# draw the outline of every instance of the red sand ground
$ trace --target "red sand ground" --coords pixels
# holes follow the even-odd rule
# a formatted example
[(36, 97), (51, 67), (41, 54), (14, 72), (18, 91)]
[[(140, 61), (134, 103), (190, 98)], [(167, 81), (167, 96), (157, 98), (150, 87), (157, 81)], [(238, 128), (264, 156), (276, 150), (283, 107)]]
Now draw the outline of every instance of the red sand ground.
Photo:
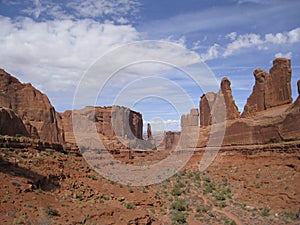
[[(130, 187), (111, 182), (94, 172), (80, 155), (59, 153), (51, 149), (40, 151), (31, 148), (23, 149), (2, 148), (0, 152), (0, 176), (1, 180), (0, 191), (0, 224), (187, 224), (241, 224), (300, 224), (298, 216), (300, 208), (300, 152), (299, 143), (295, 145), (279, 146), (266, 146), (260, 149), (254, 146), (248, 150), (231, 148), (219, 152), (213, 163), (203, 172), (198, 172), (198, 166), (202, 156), (201, 151), (197, 151), (183, 170), (162, 183), (145, 187)], [(137, 153), (130, 163), (140, 163), (165, 157), (164, 151), (139, 157)]]

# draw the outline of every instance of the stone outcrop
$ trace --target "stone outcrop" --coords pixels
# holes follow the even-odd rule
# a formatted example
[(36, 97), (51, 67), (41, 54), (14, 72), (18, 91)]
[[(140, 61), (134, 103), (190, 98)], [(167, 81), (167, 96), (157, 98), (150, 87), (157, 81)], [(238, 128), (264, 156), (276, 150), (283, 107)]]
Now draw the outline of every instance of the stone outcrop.
[(233, 98), (232, 93), (231, 87), (231, 83), (228, 78), (226, 78), (226, 77), (222, 79), (221, 84), (220, 92), (223, 94), (226, 108), (226, 120), (233, 120), (239, 118), (240, 118), (240, 114)]
[(199, 124), (199, 113), (197, 108), (193, 108), (195, 109), (191, 109), (189, 114), (183, 114), (181, 117), (181, 125), (182, 129), (183, 129), (193, 126), (198, 126)]
[(289, 59), (282, 58), (278, 58), (273, 61), (273, 67), (271, 68), (269, 73), (260, 69), (256, 69), (254, 72), (255, 82), (252, 93), (248, 99), (246, 104), (244, 108), (244, 112), (242, 113), (242, 117), (250, 117), (255, 115), (255, 113), (274, 107), (282, 105), (292, 103), (291, 90), (291, 64)]
[[(292, 105), (291, 88), (290, 86), (291, 74), (290, 60), (280, 58), (273, 61), (273, 66), (269, 73), (259, 69), (254, 70), (255, 84), (253, 88), (253, 92), (248, 99), (243, 116), (239, 118), (234, 102), (230, 104), (230, 94), (226, 96), (223, 90), (228, 90), (230, 85), (226, 79), (222, 80), (221, 88), (226, 106), (226, 114), (227, 118), (232, 115), (232, 119), (226, 121), (226, 129), (222, 145), (224, 146), (235, 145), (248, 145), (274, 143), (278, 142), (296, 140), (300, 140), (300, 100), (299, 95), (296, 101)], [(218, 97), (215, 93), (208, 93), (208, 96), (215, 100), (208, 101), (206, 96), (202, 96), (200, 104), (200, 108), (204, 112), (200, 112), (201, 118), (205, 118), (201, 123), (202, 127), (199, 133), (198, 147), (203, 147), (207, 145), (209, 136), (214, 136), (212, 132), (218, 133), (218, 129), (212, 131), (211, 126), (211, 117), (208, 106), (212, 104), (215, 111), (215, 102)], [(300, 93), (300, 83), (298, 80), (298, 93)]]
[(163, 142), (162, 141), (164, 149), (168, 150), (175, 149), (179, 142), (180, 136), (181, 133), (179, 132), (167, 131), (169, 132), (165, 132)]
[[(72, 111), (68, 110), (61, 114), (62, 122), (62, 127), (65, 132), (65, 139), (67, 143), (77, 144), (74, 134), (73, 127), (77, 128), (76, 134), (77, 134), (76, 138), (89, 138), (93, 137), (97, 139), (100, 137), (104, 146), (109, 149), (125, 149), (130, 147), (130, 140), (142, 139), (143, 124), (142, 115), (125, 107), (116, 106), (104, 107), (94, 107), (90, 106), (79, 110)], [(97, 136), (94, 135), (96, 131)], [(97, 140), (95, 142), (97, 146)]]
[(183, 114), (181, 117), (181, 132), (179, 145), (182, 147), (187, 147), (194, 148), (196, 145), (198, 140), (199, 124), (199, 113), (197, 108), (192, 108), (194, 109), (191, 109), (189, 114)]
[(216, 96), (217, 94), (213, 92), (209, 92), (205, 94), (204, 93), (201, 97), (200, 104), (200, 125), (201, 127), (208, 126), (212, 124), (212, 119), (211, 110), (216, 99)]
[(19, 136), (29, 136), (29, 134), (23, 122), (11, 109), (5, 108), (0, 107), (0, 135)]
[(56, 117), (56, 112), (54, 108), (51, 104), (47, 96), (36, 89), (29, 83), (23, 84), (18, 80), (0, 68), (0, 107), (5, 107), (10, 109), (19, 116), (25, 125), (30, 136), (36, 137), (47, 141), (52, 142), (63, 143), (63, 131), (59, 129), (58, 121)]
[[(238, 118), (240, 118), (240, 114), (234, 100), (232, 95), (232, 91), (230, 86), (231, 84), (227, 77), (222, 79), (219, 92), (218, 93), (210, 92), (206, 94), (202, 95), (200, 102), (200, 123), (201, 127), (209, 126), (213, 123), (221, 122), (225, 120), (232, 120)], [(226, 111), (226, 115), (221, 115), (224, 110)]]
[(147, 138), (150, 139), (152, 138), (152, 132), (151, 125), (149, 122), (147, 125)]

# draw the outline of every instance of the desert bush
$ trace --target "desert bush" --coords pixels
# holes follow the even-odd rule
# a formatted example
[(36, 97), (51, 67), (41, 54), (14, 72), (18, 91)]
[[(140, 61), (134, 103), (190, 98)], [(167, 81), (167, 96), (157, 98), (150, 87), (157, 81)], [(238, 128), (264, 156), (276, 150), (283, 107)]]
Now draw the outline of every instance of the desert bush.
[(266, 207), (262, 209), (262, 216), (265, 217), (269, 216), (270, 214), (270, 209)]
[(131, 203), (128, 203), (124, 206), (128, 209), (135, 209), (135, 205)]
[(182, 189), (177, 186), (174, 186), (171, 192), (172, 195), (175, 196), (179, 196), (184, 192), (181, 190)]
[(58, 211), (54, 209), (49, 205), (47, 205), (46, 208), (45, 212), (48, 217), (50, 217), (59, 216), (59, 215)]
[(187, 216), (186, 214), (179, 212), (181, 213), (174, 213), (172, 217), (172, 224), (177, 225), (182, 224), (186, 224), (186, 220)]
[(187, 204), (186, 201), (182, 199), (178, 199), (178, 200), (174, 202), (171, 206), (171, 209), (179, 211), (186, 211), (188, 207), (187, 208)]

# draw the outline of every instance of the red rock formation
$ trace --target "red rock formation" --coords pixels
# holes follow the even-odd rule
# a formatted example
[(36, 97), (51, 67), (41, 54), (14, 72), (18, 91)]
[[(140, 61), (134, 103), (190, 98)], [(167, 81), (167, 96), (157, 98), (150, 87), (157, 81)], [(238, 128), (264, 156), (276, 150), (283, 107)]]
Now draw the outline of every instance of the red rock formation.
[(238, 118), (240, 118), (240, 114), (233, 98), (232, 93), (231, 87), (231, 82), (226, 77), (221, 80), (221, 86), (220, 90), (224, 97), (225, 104), (226, 108), (226, 119), (228, 120), (232, 120)]
[(216, 93), (212, 92), (208, 92), (208, 93), (202, 95), (200, 102), (200, 125), (201, 127), (208, 126), (212, 124), (212, 120), (211, 109), (216, 99)]
[[(290, 60), (281, 58), (273, 60), (273, 66), (268, 73), (260, 69), (254, 70), (255, 82), (253, 91), (248, 100), (241, 118), (239, 118), (234, 102), (227, 100), (232, 99), (231, 94), (227, 94), (225, 90), (229, 90), (230, 83), (225, 79), (222, 80), (221, 87), (221, 91), (223, 94), (226, 107), (226, 113), (227, 119), (231, 117), (233, 119), (226, 122), (226, 129), (223, 141), (223, 146), (232, 145), (244, 145), (263, 144), (284, 141), (296, 140), (300, 139), (300, 129), (298, 124), (300, 124), (300, 96), (292, 105), (291, 88), (290, 84), (291, 78), (291, 71)], [(212, 122), (212, 118), (209, 106), (213, 105), (212, 109), (216, 112), (221, 110), (217, 108), (221, 105), (215, 106), (220, 94), (209, 93), (206, 95), (202, 96), (200, 103), (200, 121), (202, 128), (199, 135), (198, 147), (206, 146), (209, 136), (213, 136), (209, 126)], [(300, 94), (300, 83), (298, 80), (298, 91)], [(209, 102), (207, 98), (213, 99)], [(218, 133), (218, 130), (213, 131)]]
[(252, 93), (248, 99), (246, 104), (244, 108), (244, 112), (242, 113), (242, 117), (250, 117), (255, 115), (255, 113), (274, 107), (282, 105), (292, 103), (291, 90), (291, 68), (290, 59), (278, 58), (273, 61), (273, 67), (271, 68), (269, 73), (260, 69), (256, 69), (254, 72), (255, 82)]
[(11, 109), (5, 108), (0, 107), (0, 134), (3, 135), (15, 136), (18, 135), (25, 136), (29, 136), (29, 134), (23, 122)]
[(80, 115), (79, 120), (73, 120), (72, 122), (73, 111), (70, 110), (68, 110), (61, 114), (63, 131), (65, 131), (65, 138), (67, 143), (77, 144), (76, 143), (73, 130), (73, 123), (79, 123), (74, 126), (79, 128), (78, 135), (88, 139), (94, 131), (94, 127), (96, 127), (96, 131), (108, 149), (122, 149), (127, 148), (124, 143), (120, 143), (119, 139), (127, 140), (136, 138), (138, 139), (142, 139), (143, 122), (141, 114), (133, 111), (125, 107), (116, 106), (108, 107), (100, 107), (86, 107), (80, 110), (74, 110), (75, 115)]
[(170, 150), (168, 149), (173, 149), (178, 145), (180, 137), (180, 132), (179, 132), (167, 131), (169, 132), (165, 132), (163, 142), (164, 149)]
[(199, 113), (197, 108), (193, 108), (195, 109), (191, 109), (189, 114), (185, 114), (181, 116), (181, 125), (182, 129), (186, 128), (187, 127), (194, 126), (198, 126), (199, 124)]
[(36, 136), (44, 140), (51, 142), (56, 142), (63, 143), (63, 133), (58, 127), (58, 122), (56, 116), (56, 112), (46, 95), (42, 94), (39, 90), (35, 89), (31, 84), (23, 84), (9, 74), (4, 71), (5, 70), (0, 69), (0, 106), (9, 108), (13, 110), (24, 122), (26, 126), (28, 132), (30, 136)]
[[(201, 97), (200, 104), (200, 123), (201, 127), (208, 126), (212, 124), (213, 120), (212, 113), (214, 117), (214, 122), (218, 122), (224, 121), (224, 117), (226, 116), (226, 119), (229, 120), (240, 118), (240, 115), (237, 107), (233, 98), (231, 89), (230, 85), (231, 85), (230, 81), (226, 77), (222, 79), (219, 92), (217, 92), (219, 93), (209, 92)], [(226, 111), (226, 115), (221, 114), (222, 113), (224, 109)]]
[(147, 125), (147, 138), (150, 139), (152, 138), (152, 132), (151, 125), (149, 122)]

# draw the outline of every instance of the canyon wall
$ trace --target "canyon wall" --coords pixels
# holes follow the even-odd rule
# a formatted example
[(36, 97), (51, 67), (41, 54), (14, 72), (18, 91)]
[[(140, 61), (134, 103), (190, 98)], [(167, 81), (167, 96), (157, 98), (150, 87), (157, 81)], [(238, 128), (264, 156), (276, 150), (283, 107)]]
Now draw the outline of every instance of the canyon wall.
[(46, 141), (60, 143), (64, 143), (63, 135), (63, 131), (59, 129), (58, 121), (56, 112), (54, 108), (51, 104), (47, 96), (35, 88), (29, 83), (23, 84), (17, 79), (13, 77), (2, 69), (0, 69), (0, 107), (8, 108), (14, 112), (23, 122), (26, 127), (27, 131), (30, 136), (42, 139)]
[[(125, 149), (129, 147), (131, 140), (142, 139), (143, 125), (142, 115), (125, 107), (115, 106), (103, 107), (95, 106), (91, 106), (78, 110), (73, 110), (75, 111), (68, 110), (61, 114), (62, 122), (62, 127), (65, 132), (65, 139), (67, 143), (76, 144), (73, 127), (75, 128), (77, 141), (82, 142), (82, 139), (87, 139), (89, 143), (93, 143), (88, 139), (94, 136), (94, 139), (98, 139), (100, 136), (103, 146), (111, 150), (114, 149)], [(89, 144), (89, 147), (95, 147), (99, 146), (98, 141), (94, 140), (95, 144), (93, 146)], [(96, 131), (97, 136), (94, 135)]]

